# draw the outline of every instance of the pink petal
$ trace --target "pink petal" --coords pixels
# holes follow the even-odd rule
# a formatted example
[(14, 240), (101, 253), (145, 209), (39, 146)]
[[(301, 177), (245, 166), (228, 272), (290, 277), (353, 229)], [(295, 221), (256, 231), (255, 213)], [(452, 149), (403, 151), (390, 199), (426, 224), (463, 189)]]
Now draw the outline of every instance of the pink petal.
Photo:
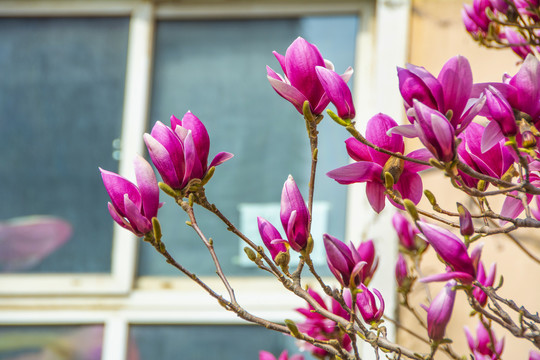
[(445, 112), (450, 109), (453, 110), (454, 117), (460, 117), (466, 105), (471, 93), (473, 84), (473, 77), (470, 65), (466, 58), (458, 55), (447, 61), (441, 70), (438, 76), (438, 79), (444, 91)]
[(181, 189), (181, 184), (174, 166), (173, 160), (170, 155), (166, 148), (151, 136), (148, 134), (144, 134), (143, 138), (145, 142), (150, 156), (154, 165), (157, 169), (161, 176), (164, 182), (173, 188), (177, 189)]
[(208, 133), (203, 123), (194, 115), (189, 111), (182, 117), (182, 126), (187, 129), (191, 130), (195, 146), (202, 168), (206, 169), (210, 145), (210, 141)]
[(282, 81), (273, 78), (269, 76), (268, 77), (270, 84), (278, 94), (288, 101), (291, 102), (300, 113), (303, 114), (303, 103), (308, 99), (301, 92), (294, 87)]
[(504, 135), (503, 135), (498, 123), (492, 120), (486, 127), (481, 140), (481, 148), (482, 152), (486, 152), (494, 146), (499, 143), (500, 140), (504, 139)]
[(384, 209), (385, 205), (385, 187), (381, 184), (377, 182), (367, 182), (366, 187), (366, 193), (369, 202), (375, 212), (380, 213)]
[(220, 152), (215, 156), (211, 162), (209, 167), (214, 167), (219, 165), (227, 161), (233, 157), (234, 157), (234, 154), (226, 152)]
[(140, 208), (142, 201), (138, 188), (132, 183), (123, 177), (117, 174), (100, 168), (102, 178), (104, 185), (114, 207), (123, 215), (124, 209), (124, 195), (128, 194), (129, 198)]
[[(385, 114), (379, 113), (371, 118), (368, 122), (366, 133), (366, 139), (379, 147), (395, 152), (404, 153), (404, 145), (402, 136), (394, 134), (387, 135), (388, 130), (398, 125), (392, 118)], [(389, 157), (389, 155), (382, 153), (370, 148), (369, 151), (374, 162), (382, 166), (385, 164)]]
[(137, 183), (142, 199), (142, 203), (145, 216), (150, 220), (154, 217), (156, 217), (159, 205), (159, 189), (155, 174), (150, 164), (143, 158), (136, 155), (134, 163), (135, 172)]
[(362, 161), (358, 161), (358, 162), (347, 165), (328, 172), (326, 175), (341, 184), (350, 184), (360, 182), (364, 182), (381, 181), (382, 166), (372, 162)]

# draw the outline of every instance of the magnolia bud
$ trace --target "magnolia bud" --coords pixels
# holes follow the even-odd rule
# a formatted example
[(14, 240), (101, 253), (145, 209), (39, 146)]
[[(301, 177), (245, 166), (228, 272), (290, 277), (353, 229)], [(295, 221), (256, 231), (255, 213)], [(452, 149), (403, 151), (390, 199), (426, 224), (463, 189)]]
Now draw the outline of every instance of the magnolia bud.
[(531, 131), (526, 131), (522, 133), (522, 146), (525, 148), (532, 148), (536, 147), (537, 143), (537, 141), (535, 137)]

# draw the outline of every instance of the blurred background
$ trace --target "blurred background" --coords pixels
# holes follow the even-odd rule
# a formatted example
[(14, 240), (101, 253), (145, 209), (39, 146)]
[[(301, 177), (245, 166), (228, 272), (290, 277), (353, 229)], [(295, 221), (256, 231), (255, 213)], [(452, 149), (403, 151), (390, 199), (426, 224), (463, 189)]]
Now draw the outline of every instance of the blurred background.
[[(350, 65), (356, 69), (351, 86), (355, 95), (359, 125), (380, 110), (401, 119), (403, 114), (394, 68), (408, 62), (425, 67), (435, 75), (449, 58), (459, 53), (470, 59), (476, 81), (498, 81), (504, 71), (515, 73), (517, 58), (509, 51), (481, 50), (463, 29), (460, 16), (461, 0), (405, 0), (267, 1), (263, 0), (169, 1), (38, 1), (0, 1), (0, 155), (0, 359), (257, 359), (259, 350), (297, 353), (293, 339), (239, 322), (167, 264), (153, 248), (114, 226), (106, 208), (108, 198), (101, 181), (98, 166), (133, 179), (132, 160), (135, 153), (146, 155), (141, 136), (158, 120), (167, 124), (171, 114), (181, 117), (189, 109), (205, 123), (211, 137), (211, 157), (222, 150), (234, 153), (234, 159), (218, 168), (206, 191), (210, 200), (252, 239), (260, 242), (255, 220), (259, 214), (278, 225), (280, 195), (284, 180), (291, 173), (306, 196), (309, 177), (309, 147), (302, 116), (274, 92), (266, 80), (265, 64), (282, 73), (272, 51), (283, 54), (298, 35), (317, 45), (323, 56), (332, 61), (340, 74)], [(389, 315), (395, 307), (393, 267), (397, 247), (393, 230), (388, 226), (391, 209), (377, 218), (361, 198), (360, 186), (349, 190), (332, 182), (323, 174), (349, 160), (342, 142), (348, 135), (326, 119), (321, 125), (318, 186), (314, 208), (314, 239), (327, 232), (341, 239), (360, 241), (373, 234), (383, 260), (373, 283), (384, 292)], [(243, 245), (216, 220), (201, 211), (198, 215), (201, 227), (214, 239), (225, 273), (232, 277), (240, 302), (255, 314), (278, 322), (286, 318), (300, 319), (293, 309), (304, 305), (282, 291), (244, 256)], [(222, 292), (206, 249), (185, 225), (186, 218), (180, 209), (162, 194), (165, 204), (159, 214), (167, 247), (177, 260)], [(466, 348), (462, 327), (467, 320), (466, 316), (451, 321), (459, 347)], [(487, 246), (487, 254), (517, 250), (501, 239)], [(322, 244), (315, 244), (315, 264), (328, 276)], [(409, 346), (420, 346), (399, 332), (397, 336)], [(538, 295), (525, 295), (523, 301), (538, 304)], [(519, 265), (525, 273), (533, 265), (524, 260)], [(521, 354), (518, 345), (505, 353)], [(436, 179), (425, 187), (437, 189)]]

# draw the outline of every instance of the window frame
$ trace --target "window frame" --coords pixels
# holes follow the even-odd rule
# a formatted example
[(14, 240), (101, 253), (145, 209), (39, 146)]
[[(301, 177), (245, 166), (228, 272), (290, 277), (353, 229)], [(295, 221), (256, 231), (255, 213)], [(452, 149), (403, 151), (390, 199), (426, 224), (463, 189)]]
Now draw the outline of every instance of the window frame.
[[(330, 3), (319, 1), (290, 1), (281, 3), (265, 0), (258, 0), (248, 4), (235, 0), (220, 3), (195, 1), (154, 3), (141, 0), (76, 2), (24, 1), (0, 1), (0, 17), (110, 17), (121, 16), (130, 18), (121, 140), (122, 154), (119, 164), (119, 174), (133, 180), (134, 174), (130, 159), (144, 148), (142, 137), (147, 125), (151, 92), (152, 60), (155, 20), (236, 19), (279, 18), (312, 15), (356, 14), (360, 20), (356, 40), (355, 73), (353, 86), (359, 129), (365, 127), (366, 120), (378, 111), (383, 111), (396, 119), (403, 119), (402, 101), (397, 90), (396, 64), (404, 64), (407, 58), (410, 0), (341, 0)], [(107, 360), (125, 359), (130, 324), (242, 324), (242, 320), (225, 311), (186, 277), (136, 277), (138, 247), (141, 241), (115, 224), (113, 232), (111, 272), (106, 274), (15, 274), (0, 276), (0, 325), (105, 324), (102, 359)], [(347, 199), (346, 239), (359, 241), (367, 236), (377, 238), (376, 246), (386, 252), (381, 256), (380, 270), (373, 283), (385, 296), (387, 309), (394, 309), (396, 305), (393, 269), (397, 253), (397, 240), (386, 229), (394, 210), (388, 208), (379, 215), (373, 213), (363, 193), (365, 187), (359, 183), (349, 187)], [(284, 296), (279, 285), (271, 278), (231, 278), (240, 301), (250, 311), (274, 321), (282, 321), (285, 317), (301, 319), (291, 308), (303, 305), (297, 298)], [(374, 359), (373, 350), (365, 346), (362, 359)], [(216, 278), (203, 278), (205, 282), (220, 288)], [(391, 336), (394, 330), (388, 325)]]

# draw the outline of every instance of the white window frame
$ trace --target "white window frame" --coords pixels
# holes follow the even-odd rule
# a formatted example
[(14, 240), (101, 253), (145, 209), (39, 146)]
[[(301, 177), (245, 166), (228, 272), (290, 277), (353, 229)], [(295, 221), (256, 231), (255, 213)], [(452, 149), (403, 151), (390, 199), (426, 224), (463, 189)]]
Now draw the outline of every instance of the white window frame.
[[(356, 14), (360, 19), (356, 43), (354, 93), (358, 125), (361, 129), (376, 112), (384, 112), (397, 119), (402, 119), (402, 101), (397, 90), (396, 65), (404, 65), (407, 59), (410, 0), (338, 0), (330, 2), (291, 1), (277, 4), (273, 1), (260, 0), (248, 5), (233, 0), (221, 3), (183, 2), (153, 3), (141, 0), (127, 1), (99, 1), (83, 2), (45, 1), (0, 1), (0, 17), (38, 17), (125, 16), (130, 17), (126, 78), (121, 141), (123, 145), (119, 168), (119, 174), (134, 179), (134, 174), (130, 159), (143, 149), (142, 135), (146, 128), (150, 94), (155, 19), (226, 19), (287, 17), (313, 15)], [(137, 252), (140, 241), (128, 232), (115, 225), (113, 236), (111, 274), (36, 274), (0, 275), (0, 325), (105, 324), (103, 360), (126, 359), (129, 324), (236, 324), (243, 323), (236, 316), (225, 311), (192, 282), (181, 275), (177, 278), (163, 277), (137, 277)], [(372, 284), (382, 292), (389, 312), (396, 308), (393, 274), (397, 244), (394, 234), (389, 233), (388, 226), (392, 210), (388, 208), (380, 215), (375, 215), (365, 199), (363, 185), (350, 186), (348, 195), (346, 239), (358, 242), (367, 236), (375, 238), (377, 248), (385, 250), (380, 259), (380, 269)], [(302, 304), (296, 297), (287, 295), (271, 278), (232, 278), (239, 300), (250, 311), (274, 321), (281, 321), (286, 318), (301, 319), (291, 309)], [(365, 347), (363, 359), (373, 359), (374, 355), (370, 347)], [(216, 278), (205, 278), (205, 282), (219, 286)]]

